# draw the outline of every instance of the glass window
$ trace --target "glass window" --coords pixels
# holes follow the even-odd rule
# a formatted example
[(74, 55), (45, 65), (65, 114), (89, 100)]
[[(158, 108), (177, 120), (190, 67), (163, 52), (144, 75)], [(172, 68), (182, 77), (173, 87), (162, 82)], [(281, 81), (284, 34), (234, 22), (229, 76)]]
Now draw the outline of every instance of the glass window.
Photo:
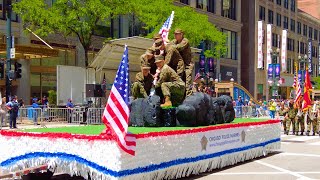
[(264, 20), (265, 22), (265, 8), (261, 6), (259, 6), (259, 20)]
[(281, 5), (281, 0), (276, 0), (277, 4), (280, 5)]
[(222, 0), (221, 5), (221, 16), (226, 17), (231, 19), (236, 20), (236, 0)]
[(288, 0), (284, 0), (284, 6), (287, 10), (288, 8)]
[(180, 2), (185, 4), (189, 5), (189, 0), (180, 0)]
[(32, 59), (31, 62), (31, 66), (41, 66), (41, 59)]
[(296, 4), (296, 1), (295, 0), (291, 0), (291, 7), (290, 5), (291, 9), (290, 7), (291, 11), (295, 12), (296, 6), (295, 8)]
[(208, 0), (208, 4), (207, 11), (210, 12), (214, 13), (215, 11), (215, 0)]
[(295, 32), (295, 20), (291, 19), (290, 25), (291, 29), (290, 27), (291, 31)]
[(314, 40), (318, 40), (318, 30), (314, 29)]
[(197, 0), (196, 3), (196, 7), (200, 9), (207, 10), (207, 0)]
[(281, 27), (281, 14), (277, 13), (277, 26)]
[(284, 16), (284, 20), (283, 25), (284, 29), (288, 29), (288, 17)]
[(222, 32), (224, 32), (227, 36), (227, 43), (226, 43), (227, 49), (226, 56), (225, 54), (224, 58), (234, 59), (232, 60), (237, 60), (237, 33), (235, 32), (223, 29), (222, 28)]
[(303, 35), (306, 36), (307, 36), (307, 25), (304, 24), (303, 27)]
[(297, 33), (300, 34), (301, 34), (301, 23), (299, 21), (297, 24)]
[(292, 73), (292, 62), (290, 58), (288, 58), (286, 64), (287, 62), (287, 71), (288, 73)]
[(273, 33), (272, 34), (272, 45), (273, 47), (277, 47), (280, 48), (280, 35)]
[(66, 59), (66, 57), (67, 59), (65, 50), (59, 50), (59, 52), (58, 57), (53, 57), (45, 58), (41, 59), (41, 65), (44, 66), (55, 67), (57, 65), (67, 65)]
[(308, 36), (311, 40), (313, 37), (313, 28), (311, 27), (309, 27), (309, 36)]
[(4, 8), (3, 0), (0, 0), (0, 19), (5, 19)]
[(274, 17), (273, 12), (272, 10), (268, 10), (268, 22), (269, 24), (273, 24), (273, 23), (274, 19), (273, 21)]

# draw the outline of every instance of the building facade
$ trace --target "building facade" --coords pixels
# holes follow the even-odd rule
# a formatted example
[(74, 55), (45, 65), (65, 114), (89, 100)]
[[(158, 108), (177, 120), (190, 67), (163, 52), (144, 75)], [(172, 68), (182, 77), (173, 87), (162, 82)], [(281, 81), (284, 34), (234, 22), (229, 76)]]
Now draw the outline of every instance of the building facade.
[[(309, 39), (312, 43), (312, 76), (319, 76), (319, 52), (320, 20), (300, 10), (297, 4), (296, 0), (256, 0), (258, 1), (242, 0), (242, 20), (243, 24), (242, 37), (242, 45), (241, 54), (242, 58), (241, 75), (241, 82), (244, 87), (248, 89), (251, 94), (257, 99), (269, 99), (271, 96), (271, 88), (268, 83), (267, 72), (267, 29), (266, 31), (267, 24), (271, 24), (271, 39), (272, 49), (275, 51), (282, 48), (282, 31), (287, 29), (287, 44), (286, 51), (287, 57), (285, 61), (287, 67), (286, 71), (281, 73), (281, 77), (284, 81), (278, 88), (278, 93), (281, 98), (290, 98), (292, 87), (295, 61), (298, 62), (298, 56), (308, 54), (308, 45)], [(258, 21), (262, 21), (262, 47), (263, 67), (258, 69)], [(279, 57), (280, 57), (284, 54), (280, 53)], [(277, 60), (280, 64), (280, 58)]]
[[(187, 5), (194, 8), (198, 12), (207, 15), (210, 22), (227, 35), (227, 52), (225, 56), (221, 58), (215, 59), (214, 63), (215, 65), (215, 78), (221, 81), (230, 81), (230, 79), (233, 79), (239, 83), (241, 83), (241, 74), (240, 70), (241, 62), (241, 30), (242, 26), (241, 19), (241, 0), (232, 0), (228, 1), (222, 0), (182, 0), (174, 2), (179, 6)], [(204, 50), (212, 48), (212, 43), (204, 42), (203, 46), (201, 48)], [(197, 63), (196, 66), (197, 69)]]

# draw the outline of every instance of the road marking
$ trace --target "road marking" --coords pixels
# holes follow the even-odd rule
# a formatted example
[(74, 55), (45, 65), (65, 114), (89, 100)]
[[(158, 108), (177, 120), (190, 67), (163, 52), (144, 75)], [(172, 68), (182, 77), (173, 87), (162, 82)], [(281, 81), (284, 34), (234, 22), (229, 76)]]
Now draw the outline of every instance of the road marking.
[[(272, 175), (285, 174), (289, 174), (286, 172), (238, 172), (234, 173), (219, 173), (209, 174), (213, 176), (228, 175)], [(320, 174), (320, 172), (297, 172), (295, 173), (302, 174)]]
[(320, 141), (317, 142), (311, 143), (307, 144), (309, 145), (320, 145)]
[(298, 156), (313, 157), (320, 157), (320, 155), (316, 154), (311, 154), (297, 153), (280, 153), (277, 155), (281, 155), (294, 156)]
[(295, 172), (290, 171), (286, 169), (280, 168), (282, 167), (275, 166), (271, 164), (266, 163), (260, 160), (255, 160), (257, 161), (253, 161), (255, 162), (262, 165), (275, 169), (281, 172), (284, 172), (293, 176), (305, 179), (308, 180), (306, 179), (311, 179), (307, 177)]

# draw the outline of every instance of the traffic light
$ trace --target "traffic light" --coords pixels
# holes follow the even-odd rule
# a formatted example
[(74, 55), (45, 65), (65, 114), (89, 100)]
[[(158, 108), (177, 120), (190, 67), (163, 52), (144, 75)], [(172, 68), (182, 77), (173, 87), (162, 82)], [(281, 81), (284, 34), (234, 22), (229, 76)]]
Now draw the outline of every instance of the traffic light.
[(22, 77), (21, 74), (22, 73), (21, 66), (23, 65), (19, 64), (21, 63), (15, 62), (14, 66), (15, 68), (14, 72), (15, 70), (15, 79), (18, 79)]

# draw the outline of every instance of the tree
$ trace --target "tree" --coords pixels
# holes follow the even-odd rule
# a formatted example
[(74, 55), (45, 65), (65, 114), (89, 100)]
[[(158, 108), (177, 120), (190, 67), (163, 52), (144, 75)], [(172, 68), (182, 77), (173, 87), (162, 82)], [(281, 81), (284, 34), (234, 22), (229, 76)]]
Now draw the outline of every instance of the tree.
[(320, 89), (320, 77), (313, 77), (312, 79), (315, 84), (315, 86), (314, 84), (315, 89)]
[(132, 14), (133, 13), (145, 24), (145, 28), (149, 29), (153, 29), (155, 30), (146, 37), (151, 37), (158, 32), (165, 20), (168, 18), (172, 11), (175, 11), (175, 15), (171, 30), (169, 35), (170, 39), (173, 39), (174, 33), (175, 28), (180, 28), (184, 31), (185, 35), (189, 40), (192, 46), (197, 46), (203, 41), (208, 41), (215, 45), (205, 53), (208, 56), (219, 58), (226, 53), (226, 35), (217, 29), (213, 24), (209, 22), (207, 15), (201, 14), (195, 11), (195, 9), (188, 6), (181, 7), (175, 6), (173, 0), (130, 0), (130, 2), (135, 5), (130, 5)]
[(226, 38), (224, 34), (216, 29), (208, 20), (207, 16), (196, 12), (192, 7), (181, 7), (175, 6), (173, 0), (57, 0), (52, 4), (47, 4), (45, 0), (22, 0), (14, 4), (13, 10), (20, 15), (23, 21), (24, 25), (32, 30), (37, 34), (44, 36), (55, 33), (66, 36), (73, 35), (77, 37), (84, 48), (85, 54), (85, 66), (88, 67), (88, 52), (92, 42), (92, 36), (97, 25), (106, 25), (110, 23), (110, 19), (119, 15), (133, 14), (145, 25), (144, 29), (154, 29), (154, 31), (147, 36), (150, 37), (156, 32), (158, 32), (163, 23), (171, 13), (171, 11), (175, 11), (175, 16), (173, 25), (171, 29), (170, 38), (173, 39), (173, 32), (176, 27), (182, 28), (190, 41), (191, 45), (196, 46), (203, 40), (207, 40), (213, 43), (214, 45), (210, 52), (213, 57), (219, 57), (224, 54), (226, 50), (225, 46)]
[(124, 14), (122, 6), (125, 0), (57, 0), (53, 3), (49, 4), (44, 0), (22, 0), (13, 5), (13, 10), (21, 16), (25, 27), (28, 27), (36, 33), (42, 36), (46, 36), (49, 34), (61, 34), (65, 36), (74, 35), (78, 38), (85, 52), (85, 66), (88, 67), (88, 52), (92, 42), (92, 38), (95, 28), (99, 24), (97, 23), (105, 24), (109, 23), (109, 19), (120, 14)]

